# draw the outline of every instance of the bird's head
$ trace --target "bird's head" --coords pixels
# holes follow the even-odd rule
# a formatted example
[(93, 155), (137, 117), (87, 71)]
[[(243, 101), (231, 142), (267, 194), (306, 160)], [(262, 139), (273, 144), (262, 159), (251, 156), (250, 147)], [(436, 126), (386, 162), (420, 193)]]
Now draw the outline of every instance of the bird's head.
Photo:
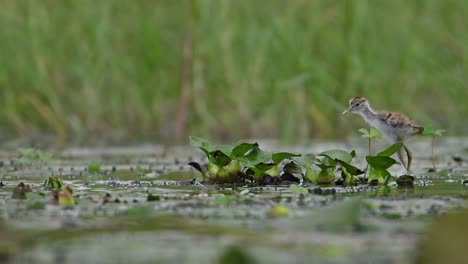
[(369, 108), (369, 105), (367, 99), (364, 97), (357, 96), (357, 97), (352, 98), (349, 102), (349, 108), (342, 113), (343, 114), (345, 114), (349, 112), (357, 114), (364, 112), (365, 110)]

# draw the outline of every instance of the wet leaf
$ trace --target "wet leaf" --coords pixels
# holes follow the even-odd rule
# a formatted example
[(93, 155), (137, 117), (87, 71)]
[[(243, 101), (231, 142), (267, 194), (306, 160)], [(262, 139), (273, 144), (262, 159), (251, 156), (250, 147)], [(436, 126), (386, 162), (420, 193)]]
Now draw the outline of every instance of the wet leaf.
[(392, 145), (385, 150), (376, 154), (379, 156), (385, 156), (389, 157), (400, 150), (402, 148), (403, 144), (404, 143), (399, 142)]

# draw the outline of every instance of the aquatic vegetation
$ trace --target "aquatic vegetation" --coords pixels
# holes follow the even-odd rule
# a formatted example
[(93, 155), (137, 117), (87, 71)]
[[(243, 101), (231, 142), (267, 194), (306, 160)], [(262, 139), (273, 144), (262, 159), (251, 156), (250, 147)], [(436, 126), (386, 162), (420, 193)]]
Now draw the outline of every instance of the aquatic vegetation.
[(382, 133), (378, 130), (372, 127), (368, 128), (370, 129), (360, 128), (358, 131), (362, 134), (361, 137), (363, 138), (367, 138), (368, 140), (368, 155), (371, 155), (372, 151), (371, 145), (372, 139), (381, 139), (382, 137)]
[[(314, 184), (331, 184), (335, 182), (337, 171), (341, 171), (341, 185), (355, 185), (361, 182), (359, 175), (364, 174), (364, 171), (351, 164), (356, 154), (354, 150), (350, 152), (338, 149), (325, 151), (316, 155), (310, 153), (304, 155), (286, 152), (273, 153), (261, 150), (257, 143), (240, 143), (236, 146), (226, 145), (213, 145), (203, 138), (191, 137), (190, 141), (192, 146), (199, 148), (206, 154), (209, 163), (204, 165), (194, 162), (188, 163), (202, 173), (204, 181), (210, 183), (240, 183), (248, 181), (263, 185), (273, 185), (285, 182), (289, 184), (293, 182), (300, 183), (300, 180)], [(386, 184), (390, 181), (391, 176), (387, 169), (397, 163), (391, 156), (402, 148), (402, 143), (397, 143), (374, 156), (368, 155), (366, 159), (370, 168), (368, 182), (376, 182), (380, 184)], [(369, 131), (368, 138), (378, 138), (378, 133)], [(302, 193), (295, 186), (291, 191)]]
[(376, 181), (380, 184), (385, 184), (389, 183), (392, 178), (390, 173), (387, 169), (391, 167), (398, 162), (394, 159), (390, 157), (390, 156), (399, 151), (403, 147), (403, 143), (399, 142), (392, 145), (385, 150), (379, 153), (375, 156), (366, 156), (366, 159), (370, 167), (368, 183)]
[(206, 154), (208, 161), (208, 165), (201, 165), (195, 162), (188, 163), (202, 173), (204, 181), (216, 183), (234, 183), (249, 179), (258, 182), (261, 180), (264, 175), (279, 178), (282, 172), (279, 168), (282, 161), (293, 157), (297, 157), (301, 155), (286, 152), (272, 153), (261, 150), (257, 143), (240, 143), (236, 146), (228, 145), (213, 145), (204, 139), (194, 137), (190, 137), (190, 144), (200, 149)]
[(63, 188), (63, 183), (59, 178), (55, 177), (49, 177), (48, 179), (44, 181), (44, 184), (43, 184), (46, 189), (52, 190), (56, 189), (59, 190)]

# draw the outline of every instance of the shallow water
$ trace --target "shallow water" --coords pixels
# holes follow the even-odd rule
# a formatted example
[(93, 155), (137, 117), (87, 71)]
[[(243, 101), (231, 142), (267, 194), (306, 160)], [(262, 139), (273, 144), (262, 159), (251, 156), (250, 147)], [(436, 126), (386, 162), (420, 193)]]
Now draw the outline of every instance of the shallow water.
[[(23, 166), (14, 161), (15, 153), (7, 151), (0, 153), (3, 164), (0, 175), (3, 186), (0, 190), (0, 257), (10, 263), (183, 263), (215, 263), (224, 255), (233, 258), (247, 257), (254, 263), (342, 263), (413, 262), (419, 240), (436, 217), (449, 211), (467, 207), (468, 186), (463, 183), (468, 179), (468, 141), (464, 139), (438, 140), (436, 151), (439, 171), (434, 173), (427, 172), (431, 166), (429, 141), (419, 141), (411, 143), (415, 158), (413, 170), (416, 179), (414, 188), (357, 186), (353, 187), (323, 187), (311, 186), (309, 195), (294, 195), (287, 186), (250, 187), (246, 186), (226, 187), (200, 184), (199, 174), (186, 164), (190, 161), (204, 161), (203, 156), (194, 148), (181, 146), (171, 148), (154, 145), (120, 147), (68, 149), (56, 154), (54, 160)], [(357, 151), (356, 165), (363, 167), (367, 146), (358, 140), (346, 143), (318, 142), (292, 146), (284, 146), (267, 140), (259, 144), (266, 149), (313, 153), (335, 148)], [(51, 192), (43, 188), (43, 181), (51, 176), (56, 176), (73, 189), (77, 205), (69, 207), (51, 205)], [(21, 182), (31, 185), (31, 191), (25, 200), (12, 199), (13, 189)], [(272, 209), (278, 206), (287, 208), (287, 216), (273, 218)], [(86, 169), (89, 164), (101, 164), (101, 173), (91, 175)], [(396, 165), (392, 173), (399, 176), (402, 172)], [(383, 146), (381, 142), (373, 148), (378, 149)]]

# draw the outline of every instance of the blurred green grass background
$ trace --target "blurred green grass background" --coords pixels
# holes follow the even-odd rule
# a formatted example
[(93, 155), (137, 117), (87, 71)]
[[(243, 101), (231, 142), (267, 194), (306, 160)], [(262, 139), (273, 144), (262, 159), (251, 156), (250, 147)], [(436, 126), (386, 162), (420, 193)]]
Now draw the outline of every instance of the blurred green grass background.
[(86, 0), (66, 1), (44, 0), (0, 0), (0, 133), (6, 138), (25, 137), (46, 133), (57, 136), (57, 141), (86, 141), (92, 138), (108, 141), (149, 140), (164, 142), (186, 142), (188, 134), (225, 140), (256, 137), (277, 138), (288, 141), (315, 138), (343, 138), (365, 124), (356, 117), (340, 117), (349, 99), (356, 95), (367, 96), (375, 109), (398, 110), (407, 114), (421, 124), (447, 129), (451, 135), (467, 135), (468, 95), (468, 1), (460, 0), (341, 0), (275, 0), (263, 1), (241, 0), (178, 0), (170, 1)]

